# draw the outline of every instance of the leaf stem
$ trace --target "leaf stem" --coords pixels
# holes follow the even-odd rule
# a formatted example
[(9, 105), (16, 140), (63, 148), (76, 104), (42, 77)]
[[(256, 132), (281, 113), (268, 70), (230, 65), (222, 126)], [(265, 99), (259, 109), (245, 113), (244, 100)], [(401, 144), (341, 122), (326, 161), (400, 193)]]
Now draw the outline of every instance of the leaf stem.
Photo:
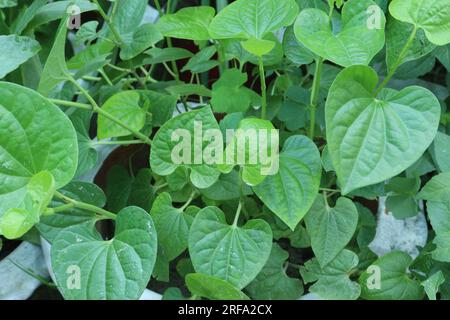
[(414, 26), (414, 28), (409, 37), (405, 45), (399, 55), (394, 65), (388, 73), (388, 74), (384, 80), (380, 85), (375, 92), (374, 97), (375, 95), (376, 98), (383, 88), (387, 85), (394, 75), (399, 66), (401, 65), (402, 61), (407, 53), (414, 40), (418, 30), (417, 26)]
[(47, 99), (51, 102), (58, 105), (62, 106), (71, 107), (75, 107), (81, 109), (88, 110), (92, 110), (92, 107), (88, 104), (80, 103), (76, 102), (68, 101), (57, 99)]
[(322, 191), (333, 192), (341, 192), (340, 190), (328, 188), (321, 188), (318, 190)]
[(74, 208), (75, 207), (77, 208), (86, 210), (97, 214), (105, 218), (115, 220), (117, 215), (108, 211), (93, 205), (89, 204), (76, 200), (73, 199), (57, 191), (56, 190), (55, 196), (69, 204), (72, 204)]
[(324, 59), (322, 57), (318, 57), (316, 60), (314, 79), (312, 89), (310, 103), (310, 124), (309, 137), (312, 141), (314, 138), (315, 132), (316, 112), (318, 99), (320, 88), (320, 84), (322, 73)]
[(179, 210), (184, 211), (191, 203), (194, 199), (197, 193), (197, 191), (193, 191), (190, 196), (186, 203), (181, 207), (180, 208)]
[(233, 228), (234, 226), (236, 229), (238, 222), (242, 209), (242, 203), (243, 202), (239, 201), (238, 207), (236, 212), (233, 224)]
[(259, 56), (259, 69), (261, 86), (262, 102), (261, 120), (262, 119), (266, 119), (267, 113), (267, 94), (266, 89), (267, 91), (266, 84), (265, 73), (263, 60), (262, 56)]
[(99, 3), (98, 0), (93, 0), (97, 7), (100, 14), (107, 24), (114, 36), (120, 47), (123, 43), (123, 41), (120, 35), (120, 34), (115, 27), (112, 22), (112, 20), (105, 12)]

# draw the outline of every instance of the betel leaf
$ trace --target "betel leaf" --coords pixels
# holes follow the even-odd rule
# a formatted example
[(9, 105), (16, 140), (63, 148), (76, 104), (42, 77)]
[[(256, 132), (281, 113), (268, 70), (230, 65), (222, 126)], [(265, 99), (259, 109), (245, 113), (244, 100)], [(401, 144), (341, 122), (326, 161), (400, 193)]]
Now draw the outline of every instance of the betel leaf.
[(48, 57), (41, 75), (38, 90), (38, 92), (45, 96), (48, 96), (57, 84), (70, 78), (70, 74), (65, 59), (65, 47), (68, 27), (67, 26), (68, 16), (65, 16), (61, 21), (57, 31), (54, 43)]
[(446, 280), (443, 273), (439, 270), (431, 276), (421, 283), (430, 301), (431, 300), (436, 300), (436, 295), (439, 290), (439, 288), (445, 281)]
[(375, 71), (369, 67), (363, 66), (352, 66), (344, 70), (339, 74), (331, 87), (326, 104), (326, 122), (329, 152), (344, 194), (365, 186), (372, 185), (390, 178), (400, 173), (416, 162), (432, 142), (437, 131), (440, 115), (440, 104), (436, 97), (427, 89), (415, 86), (408, 87), (398, 92), (393, 90), (374, 98), (373, 93), (378, 82), (378, 77)]
[(360, 296), (361, 288), (357, 283), (350, 280), (349, 275), (358, 265), (359, 261), (358, 256), (350, 250), (345, 249), (340, 252), (330, 264), (324, 267), (321, 267), (316, 258), (307, 261), (303, 267), (300, 267), (300, 273), (304, 282), (309, 283), (315, 282), (310, 288), (309, 290), (320, 298), (330, 300), (355, 300)]
[[(307, 48), (317, 55), (344, 67), (361, 64), (362, 65), (368, 65), (376, 54), (384, 47), (384, 35), (385, 19), (384, 14), (380, 8), (371, 0), (349, 0), (344, 6), (342, 10), (342, 29), (336, 33), (332, 28), (331, 20), (326, 13), (320, 9), (310, 8), (302, 11), (295, 22), (294, 29), (297, 39)], [(379, 15), (379, 21), (375, 21), (375, 25), (371, 25), (370, 8), (377, 8), (375, 14)]]
[[(65, 211), (52, 214), (41, 217), (40, 223), (36, 225), (36, 226), (41, 234), (50, 244), (62, 230), (71, 226), (83, 224), (87, 222), (96, 220), (101, 218), (94, 214), (80, 209), (72, 208)], [(106, 202), (106, 198), (102, 190), (93, 183), (74, 181), (59, 190), (61, 193), (75, 200), (96, 206), (101, 208), (105, 206)], [(53, 203), (54, 206), (64, 205), (58, 201)]]
[(361, 288), (361, 297), (368, 300), (414, 300), (423, 298), (424, 292), (419, 282), (411, 278), (407, 271), (413, 260), (408, 254), (400, 251), (393, 251), (383, 256), (377, 260), (360, 276), (359, 281)]
[(450, 43), (450, 21), (448, 18), (450, 15), (450, 8), (448, 0), (436, 0), (432, 1), (422, 0), (409, 0), (411, 1), (393, 0), (389, 6), (389, 11), (394, 18), (398, 20), (412, 24), (417, 28), (423, 29), (430, 42), (440, 46)]
[(450, 136), (441, 132), (438, 132), (435, 138), (433, 145), (434, 158), (438, 168), (442, 172), (450, 172)]
[(202, 40), (209, 40), (210, 38), (208, 28), (215, 14), (215, 9), (208, 6), (200, 6), (196, 7), (190, 7), (184, 8), (173, 14), (164, 15), (164, 16), (160, 18), (156, 26), (158, 29), (164, 36), (169, 37), (187, 39), (199, 41)]
[(298, 41), (295, 35), (293, 27), (288, 27), (285, 32), (283, 39), (283, 49), (287, 58), (294, 63), (299, 65), (308, 64), (312, 63), (315, 59), (315, 55), (302, 44)]
[(121, 46), (120, 58), (123, 60), (129, 60), (135, 57), (146, 50), (148, 48), (154, 45), (158, 42), (163, 39), (163, 37), (156, 27), (152, 24), (145, 24), (140, 26), (133, 32), (122, 36), (122, 40), (123, 42)]
[(206, 207), (199, 212), (195, 218), (190, 230), (189, 239), (189, 252), (196, 272), (214, 276), (229, 282), (238, 288), (241, 289), (250, 283), (258, 274), (264, 266), (270, 255), (272, 244), (272, 233), (268, 224), (262, 220), (250, 220), (242, 228), (235, 225), (229, 225), (226, 221), (224, 213), (218, 207)]
[(14, 207), (25, 194), (26, 186), (35, 175), (47, 170), (54, 178), (56, 188), (60, 188), (70, 182), (76, 172), (78, 153), (77, 141), (75, 131), (70, 121), (59, 109), (37, 93), (29, 89), (10, 83), (0, 82), (0, 210), (0, 214)]
[(423, 188), (417, 196), (417, 199), (440, 202), (450, 202), (450, 172), (444, 172), (432, 178)]
[(298, 6), (295, 0), (287, 0), (283, 1), (273, 0), (256, 0), (252, 1), (244, 0), (237, 0), (219, 12), (212, 22), (209, 29), (212, 38), (217, 39), (257, 39), (262, 40), (265, 35), (271, 32), (293, 23), (298, 13)]
[(144, 52), (151, 57), (145, 59), (143, 63), (150, 64), (155, 64), (184, 59), (190, 58), (194, 55), (190, 51), (182, 48), (163, 48), (163, 49), (155, 47)]
[(88, 41), (92, 41), (96, 39), (98, 35), (97, 30), (99, 23), (98, 21), (90, 21), (85, 23), (81, 26), (81, 27), (77, 32), (75, 38), (75, 43), (79, 44), (80, 45)]
[[(140, 94), (134, 91), (124, 91), (116, 94), (110, 98), (103, 104), (102, 109), (110, 115), (120, 120), (130, 128), (137, 131), (141, 130), (144, 127), (146, 118), (146, 112), (140, 105)], [(104, 139), (114, 137), (128, 136), (132, 133), (123, 127), (118, 125), (116, 122), (112, 121), (102, 114), (100, 114), (98, 118), (98, 139)]]
[(161, 193), (155, 200), (150, 213), (154, 221), (158, 237), (159, 244), (163, 251), (162, 253), (170, 262), (177, 257), (187, 249), (188, 245), (189, 230), (194, 219), (195, 218), (183, 210), (173, 207), (171, 196), (167, 193)]
[(64, 298), (73, 300), (86, 299), (111, 300), (122, 299), (138, 299), (146, 287), (151, 275), (156, 258), (157, 240), (155, 229), (152, 220), (146, 211), (136, 207), (128, 207), (119, 212), (116, 218), (116, 229), (114, 237), (106, 242), (95, 229), (95, 224), (91, 222), (81, 225), (72, 226), (60, 232), (54, 241), (51, 250), (52, 265), (59, 288), (62, 292)]
[(14, 35), (8, 35), (6, 36), (0, 36), (0, 47), (2, 48), (0, 54), (0, 59), (2, 63), (0, 65), (0, 79), (4, 78), (6, 75), (17, 68), (32, 57), (39, 52), (41, 48), (38, 42), (33, 39), (32, 38)]
[(289, 253), (282, 249), (278, 244), (274, 243), (272, 249), (269, 259), (264, 267), (255, 279), (246, 288), (246, 290), (253, 299), (258, 300), (294, 300), (299, 298), (303, 291), (303, 287), (302, 282), (298, 279), (292, 278), (287, 275), (284, 266), (284, 265), (289, 257)]
[(321, 167), (320, 154), (315, 145), (311, 140), (303, 136), (293, 136), (286, 140), (284, 147), (279, 156), (279, 169), (277, 175), (269, 176), (261, 183), (253, 188), (256, 194), (264, 203), (274, 213), (293, 230), (308, 211), (313, 203), (319, 189), (321, 174)]
[(249, 108), (251, 101), (251, 97), (248, 89), (243, 85), (247, 82), (248, 78), (247, 74), (242, 72), (237, 69), (228, 69), (221, 75), (220, 79), (215, 82), (212, 87), (212, 96), (211, 103), (212, 107), (215, 112), (224, 113), (245, 112)]
[(430, 221), (436, 234), (433, 242), (436, 246), (436, 249), (432, 252), (432, 256), (434, 260), (445, 262), (450, 262), (450, 241), (449, 243), (450, 235), (450, 202), (448, 197), (446, 202), (427, 201), (427, 210)]
[[(202, 132), (213, 129), (220, 129), (209, 107), (205, 107), (199, 110), (192, 111), (179, 115), (165, 123), (160, 129), (155, 136), (152, 145), (152, 151), (150, 157), (150, 162), (152, 170), (157, 174), (164, 176), (169, 175), (175, 171), (177, 167), (185, 167), (190, 169), (190, 178), (193, 184), (199, 188), (206, 188), (210, 186), (218, 179), (220, 172), (212, 165), (205, 164), (202, 159), (203, 155), (203, 150), (209, 145), (208, 141), (203, 140)], [(183, 159), (173, 160), (173, 154)]]
[(331, 208), (328, 204), (325, 197), (319, 194), (305, 218), (307, 230), (311, 238), (311, 244), (317, 260), (323, 268), (335, 259), (335, 258), (350, 241), (355, 233), (358, 222), (358, 212), (356, 207), (350, 199), (342, 197), (337, 200), (335, 207)]
[(188, 274), (186, 277), (186, 285), (190, 292), (195, 295), (199, 297), (205, 298), (211, 300), (249, 300), (249, 298), (241, 291), (230, 283), (219, 278), (208, 275), (197, 273), (193, 274)]
[(255, 186), (259, 184), (270, 175), (274, 175), (278, 169), (278, 147), (279, 139), (278, 132), (270, 121), (253, 118), (247, 118), (240, 121), (238, 128), (233, 137), (226, 147), (224, 164), (221, 164), (217, 167), (224, 173), (230, 173), (236, 164), (242, 168), (242, 178), (244, 182), (251, 186)]
[(117, 1), (116, 4), (115, 13), (112, 19), (113, 24), (121, 36), (133, 33), (140, 25), (145, 13), (148, 2), (147, 0), (129, 0), (125, 1)]

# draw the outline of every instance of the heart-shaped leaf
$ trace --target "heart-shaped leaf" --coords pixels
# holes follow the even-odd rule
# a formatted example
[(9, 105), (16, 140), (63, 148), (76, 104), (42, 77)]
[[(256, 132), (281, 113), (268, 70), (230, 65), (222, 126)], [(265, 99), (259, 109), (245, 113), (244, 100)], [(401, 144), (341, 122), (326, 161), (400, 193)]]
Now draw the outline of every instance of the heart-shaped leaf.
[(229, 225), (226, 221), (224, 213), (218, 207), (208, 207), (201, 210), (197, 215), (191, 227), (189, 238), (189, 252), (196, 272), (214, 276), (227, 281), (240, 289), (244, 288), (248, 284), (256, 277), (263, 267), (268, 259), (272, 248), (272, 233), (269, 225), (264, 220), (252, 220), (246, 223), (242, 228), (234, 225)]
[(53, 243), (51, 251), (52, 265), (58, 285), (65, 299), (78, 300), (86, 299), (105, 300), (128, 299), (138, 299), (148, 284), (156, 260), (157, 240), (155, 229), (150, 215), (142, 209), (135, 207), (124, 208), (117, 216), (115, 237), (105, 242), (96, 230), (94, 223), (89, 222), (83, 225), (72, 226), (60, 232)]
[(319, 189), (321, 174), (321, 163), (320, 154), (315, 145), (311, 140), (304, 136), (293, 136), (286, 140), (284, 147), (279, 158), (279, 172), (275, 175), (269, 176), (260, 184), (253, 188), (258, 197), (263, 201), (265, 205), (293, 230), (308, 211), (313, 203)]
[(184, 8), (173, 14), (165, 15), (159, 20), (156, 26), (164, 36), (169, 37), (194, 40), (198, 41), (203, 40), (209, 40), (210, 38), (208, 28), (215, 14), (215, 9), (208, 6), (200, 6), (196, 7), (190, 7)]
[(0, 79), (4, 78), (7, 74), (14, 70), (32, 57), (39, 52), (41, 48), (38, 42), (28, 37), (22, 37), (15, 35), (9, 35), (7, 36), (0, 36), (0, 46), (2, 49), (0, 53), (0, 61), (2, 61), (0, 68)]
[[(330, 19), (326, 13), (320, 9), (310, 8), (302, 11), (295, 22), (294, 29), (296, 37), (303, 45), (317, 55), (344, 67), (360, 64), (364, 65), (368, 65), (373, 58), (384, 46), (384, 35), (385, 19), (384, 14), (380, 8), (371, 0), (349, 0), (344, 6), (342, 10), (342, 29), (336, 33), (332, 30), (332, 25)], [(378, 25), (374, 26), (369, 24), (370, 18), (370, 8), (377, 8), (376, 14), (379, 15)]]
[(194, 274), (188, 274), (186, 277), (186, 285), (191, 293), (197, 296), (212, 300), (249, 300), (249, 298), (241, 291), (228, 282), (216, 277), (198, 273)]
[(417, 28), (423, 29), (429, 41), (436, 45), (441, 46), (450, 43), (450, 19), (447, 18), (450, 16), (450, 4), (448, 0), (435, 0), (431, 1), (425, 0), (412, 0), (408, 1), (398, 0), (393, 0), (389, 7), (389, 11), (394, 18), (398, 20), (412, 24)]
[(132, 33), (121, 36), (123, 42), (121, 47), (120, 58), (123, 60), (129, 60), (135, 57), (151, 46), (155, 45), (158, 42), (163, 39), (163, 37), (153, 24), (145, 24), (135, 29)]
[(350, 241), (355, 233), (358, 221), (358, 212), (356, 207), (353, 202), (349, 199), (342, 197), (338, 199), (335, 207), (331, 208), (322, 195), (319, 195), (305, 218), (307, 230), (311, 238), (311, 246), (319, 263), (323, 268), (334, 259)]
[(397, 175), (416, 162), (433, 141), (437, 131), (441, 109), (439, 101), (429, 90), (421, 87), (408, 87), (399, 92), (392, 90), (387, 90), (378, 97), (373, 96), (378, 80), (376, 72), (368, 66), (352, 66), (342, 71), (337, 77), (330, 89), (326, 105), (326, 122), (329, 152), (344, 194), (359, 188), (378, 183)]
[[(205, 107), (201, 109), (184, 113), (166, 122), (159, 130), (155, 136), (152, 145), (152, 150), (150, 160), (152, 170), (157, 174), (164, 176), (170, 175), (179, 167), (183, 167), (191, 169), (190, 178), (193, 184), (199, 188), (207, 188), (216, 182), (220, 174), (214, 165), (205, 164), (202, 159), (203, 151), (209, 145), (208, 141), (203, 140), (201, 134), (209, 130), (220, 130), (217, 122), (210, 108)], [(174, 152), (181, 159), (174, 161), (172, 157)], [(201, 162), (196, 165), (195, 162)]]

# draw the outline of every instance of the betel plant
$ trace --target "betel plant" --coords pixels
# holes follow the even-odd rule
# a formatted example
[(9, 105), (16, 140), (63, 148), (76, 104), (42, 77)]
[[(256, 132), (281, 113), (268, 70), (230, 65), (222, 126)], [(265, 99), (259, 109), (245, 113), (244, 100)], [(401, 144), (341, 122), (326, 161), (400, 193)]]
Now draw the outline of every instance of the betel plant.
[[(4, 239), (25, 239), (40, 236), (51, 243), (51, 262), (58, 289), (66, 299), (138, 299), (146, 287), (162, 292), (167, 299), (296, 299), (308, 291), (323, 299), (423, 299), (450, 298), (450, 133), (446, 80), (450, 66), (450, 0), (327, 0), (239, 0), (232, 2), (152, 1), (160, 16), (155, 24), (145, 16), (148, 0), (84, 1), (0, 1), (0, 115), (0, 233)], [(203, 130), (247, 128), (280, 130), (279, 168), (273, 175), (259, 175), (261, 164), (174, 163), (171, 152), (179, 146), (172, 133), (180, 127), (194, 134), (198, 122)], [(416, 259), (398, 250), (378, 258), (368, 247), (375, 234), (374, 198), (386, 197), (386, 213), (403, 220), (416, 216), (423, 200), (431, 227), (428, 242)], [(105, 187), (78, 180), (98, 163), (97, 145), (118, 145), (128, 152), (129, 165), (109, 167)], [(194, 141), (186, 146), (190, 156), (208, 147), (210, 141), (200, 140), (200, 150)], [(73, 4), (84, 22), (79, 30), (68, 30), (74, 18)], [(137, 166), (133, 160), (138, 155), (145, 155), (149, 162)]]

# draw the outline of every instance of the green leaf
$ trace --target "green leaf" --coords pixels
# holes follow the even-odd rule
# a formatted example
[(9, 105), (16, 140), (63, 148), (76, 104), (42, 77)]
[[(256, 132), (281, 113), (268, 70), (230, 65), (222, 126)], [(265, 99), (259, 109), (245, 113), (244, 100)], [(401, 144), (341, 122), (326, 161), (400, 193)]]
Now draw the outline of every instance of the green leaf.
[(248, 222), (242, 227), (227, 224), (224, 213), (218, 207), (206, 207), (198, 213), (191, 227), (189, 238), (189, 252), (196, 272), (211, 275), (227, 281), (233, 285), (240, 289), (245, 287), (257, 276), (269, 258), (272, 244), (272, 233), (268, 224), (262, 220), (252, 220)]
[(300, 280), (287, 276), (284, 265), (289, 257), (288, 252), (282, 249), (278, 244), (274, 243), (272, 249), (269, 259), (264, 267), (255, 279), (246, 288), (246, 290), (253, 299), (258, 300), (295, 300), (299, 298), (303, 291), (303, 286)]
[(244, 0), (237, 0), (229, 5), (219, 12), (212, 22), (209, 29), (212, 38), (217, 39), (246, 39), (255, 38), (261, 40), (267, 34), (289, 25), (293, 23), (298, 13), (298, 6), (295, 0), (286, 0), (281, 2), (277, 0), (256, 0), (252, 1)]
[(449, 243), (450, 235), (450, 203), (447, 197), (447, 202), (443, 202), (427, 201), (427, 207), (428, 215), (436, 235), (433, 242), (436, 246), (436, 249), (432, 252), (432, 256), (434, 260), (445, 262), (450, 262), (450, 241)]
[(295, 34), (298, 40), (307, 48), (317, 55), (322, 57), (339, 65), (346, 67), (353, 65), (368, 65), (376, 54), (383, 48), (385, 37), (384, 33), (385, 21), (384, 13), (378, 7), (379, 21), (379, 26), (368, 26), (371, 20), (369, 9), (377, 4), (370, 0), (349, 0), (344, 6), (342, 10), (342, 29), (338, 32), (332, 30), (332, 24), (327, 14), (323, 10), (312, 8), (306, 9), (301, 12), (296, 21), (294, 27)]
[(128, 0), (126, 1), (117, 1), (115, 13), (113, 17), (113, 24), (121, 36), (124, 36), (128, 34), (132, 34), (140, 25), (145, 13), (148, 2), (147, 0)]
[(280, 155), (279, 172), (275, 175), (269, 176), (260, 184), (253, 188), (256, 194), (264, 203), (274, 213), (293, 230), (308, 211), (313, 203), (319, 189), (321, 174), (321, 163), (319, 151), (313, 142), (305, 136), (293, 136), (286, 140), (283, 150)]
[(154, 201), (152, 209), (150, 213), (154, 221), (161, 250), (163, 250), (163, 254), (169, 261), (173, 260), (186, 250), (188, 246), (188, 237), (190, 228), (194, 218), (180, 209), (173, 207), (171, 196), (167, 193), (162, 193)]
[(152, 206), (155, 197), (155, 193), (154, 188), (150, 185), (153, 178), (151, 170), (146, 168), (143, 168), (138, 172), (133, 181), (131, 185), (130, 192), (128, 199), (127, 206), (136, 206), (141, 208), (148, 212), (149, 212)]
[(407, 62), (416, 60), (429, 54), (436, 47), (428, 41), (423, 31), (419, 30), (411, 44), (402, 58), (400, 55), (407, 42), (410, 35), (414, 27), (406, 23), (403, 23), (390, 17), (387, 24), (386, 31), (386, 59), (388, 70), (389, 71)]
[(334, 260), (335, 258), (350, 241), (354, 235), (358, 222), (358, 212), (356, 207), (350, 199), (342, 197), (338, 199), (334, 208), (330, 208), (322, 195), (319, 195), (305, 218), (307, 230), (310, 235), (312, 248), (320, 265), (324, 267)]
[(39, 52), (41, 48), (38, 42), (31, 38), (27, 37), (23, 37), (15, 35), (8, 35), (6, 36), (0, 36), (0, 46), (2, 49), (0, 53), (0, 61), (2, 61), (0, 68), (0, 79), (4, 78), (7, 74), (16, 69), (22, 64), (28, 60)]
[(57, 31), (55, 40), (44, 67), (41, 76), (38, 89), (38, 92), (44, 96), (48, 96), (58, 83), (59, 83), (70, 78), (70, 74), (65, 59), (65, 48), (67, 33), (67, 22), (69, 18), (66, 15), (61, 21)]
[(382, 94), (378, 97), (374, 97), (373, 93), (378, 82), (377, 73), (369, 67), (363, 66), (352, 66), (342, 71), (337, 77), (330, 89), (326, 105), (326, 122), (329, 152), (344, 194), (363, 187), (379, 183), (399, 174), (417, 161), (432, 142), (437, 131), (440, 115), (440, 104), (436, 97), (431, 92), (424, 88), (414, 86), (406, 88), (399, 92), (390, 90), (388, 94)]
[(0, 0), (0, 8), (8, 8), (17, 6), (18, 2), (17, 0)]
[(119, 165), (114, 165), (108, 172), (106, 179), (106, 184), (107, 206), (108, 210), (114, 212), (118, 212), (127, 206), (128, 201), (131, 191), (133, 179), (129, 174), (127, 169)]
[(197, 41), (210, 39), (208, 28), (215, 14), (215, 9), (207, 6), (199, 6), (197, 7), (190, 7), (184, 8), (173, 14), (165, 15), (161, 17), (156, 26), (165, 37), (188, 39)]
[(361, 290), (360, 286), (356, 282), (350, 281), (349, 276), (350, 272), (358, 266), (358, 256), (351, 251), (344, 249), (337, 256), (330, 264), (325, 267), (321, 267), (316, 258), (307, 261), (303, 267), (300, 267), (300, 272), (304, 282), (307, 283), (315, 282), (310, 288), (311, 292), (317, 295), (321, 298), (329, 300), (355, 300), (360, 296)]
[[(202, 154), (204, 149), (208, 145), (208, 141), (201, 141), (196, 145), (194, 140), (196, 125), (201, 123), (203, 132), (214, 129), (220, 129), (209, 106), (201, 109), (181, 114), (165, 123), (160, 129), (155, 136), (152, 145), (152, 151), (150, 157), (151, 168), (156, 174), (164, 176), (170, 175), (179, 167), (183, 167), (191, 169), (190, 178), (193, 184), (199, 188), (207, 188), (216, 182), (220, 173), (213, 165), (203, 164), (195, 164), (195, 152), (197, 152), (197, 157)], [(172, 158), (172, 153), (178, 150), (177, 155), (188, 159), (180, 164), (175, 164)], [(172, 139), (178, 132), (174, 130), (181, 129), (187, 130), (182, 133), (189, 133), (189, 137), (185, 137), (181, 136), (177, 139)], [(202, 147), (200, 152), (196, 149)]]
[(195, 274), (190, 274), (186, 276), (186, 285), (191, 292), (193, 294), (199, 297), (202, 297), (211, 300), (249, 300), (249, 298), (237, 288), (228, 282), (213, 276), (197, 273)]
[(135, 57), (146, 50), (146, 49), (154, 45), (158, 42), (163, 39), (163, 36), (153, 24), (145, 24), (140, 26), (132, 33), (127, 34), (122, 36), (122, 40), (123, 42), (121, 47), (120, 58), (123, 60), (129, 60)]
[(140, 95), (144, 102), (149, 101), (148, 111), (152, 117), (152, 123), (153, 127), (161, 127), (165, 123), (172, 118), (178, 100), (176, 96), (169, 95), (154, 91), (146, 90), (141, 91), (137, 91)]
[(241, 179), (237, 170), (234, 170), (229, 173), (220, 175), (219, 179), (211, 187), (204, 189), (200, 190), (201, 194), (210, 199), (216, 201), (226, 201), (240, 198), (242, 193), (246, 191), (244, 186), (241, 186)]
[(436, 0), (432, 1), (422, 0), (409, 0), (411, 1), (393, 0), (389, 6), (389, 11), (394, 18), (398, 20), (412, 24), (417, 28), (423, 29), (429, 41), (436, 45), (442, 46), (450, 43), (450, 21), (448, 18), (450, 15), (450, 8), (448, 0)]
[(295, 35), (293, 27), (290, 27), (285, 30), (283, 41), (283, 49), (287, 58), (294, 63), (298, 65), (310, 64), (314, 61), (315, 55), (302, 44), (297, 39)]
[(403, 219), (410, 218), (416, 216), (419, 212), (419, 208), (414, 196), (408, 195), (393, 195), (388, 197), (386, 201), (386, 206), (387, 210), (393, 214), (396, 219)]
[(84, 42), (91, 41), (95, 40), (97, 37), (97, 30), (99, 23), (98, 21), (90, 21), (83, 24), (76, 34), (75, 40), (77, 44), (83, 44)]
[[(423, 289), (418, 281), (411, 279), (407, 272), (408, 267), (412, 264), (412, 259), (408, 254), (398, 251), (393, 251), (383, 256), (377, 260), (370, 266), (371, 270), (366, 271), (360, 276), (359, 281), (361, 288), (361, 297), (368, 300), (418, 300), (422, 299), (424, 294)], [(376, 282), (379, 282), (379, 288)]]
[(12, 33), (19, 35), (23, 32), (26, 27), (34, 17), (37, 13), (47, 2), (47, 0), (36, 0), (31, 3), (28, 7), (24, 9), (23, 13), (15, 20), (11, 26), (11, 29)]
[(182, 48), (159, 48), (155, 47), (144, 52), (150, 56), (150, 58), (145, 58), (144, 63), (147, 64), (152, 64), (150, 65), (178, 60), (190, 58), (194, 55), (190, 51)]
[(450, 43), (449, 45), (438, 47), (436, 48), (434, 52), (433, 52), (437, 59), (444, 65), (448, 72), (449, 70), (450, 72)]
[(275, 42), (268, 40), (253, 38), (253, 37), (249, 39), (248, 40), (241, 43), (244, 49), (250, 53), (260, 57), (267, 54), (273, 50), (275, 46)]
[(69, 119), (55, 106), (34, 91), (11, 83), (0, 82), (0, 214), (16, 206), (26, 194), (26, 186), (32, 177), (43, 171), (48, 171), (54, 177), (56, 188), (60, 188), (70, 182), (75, 173), (77, 164), (78, 150), (75, 131)]
[(445, 278), (443, 273), (441, 272), (443, 271), (438, 271), (421, 283), (421, 284), (424, 288), (429, 300), (436, 300), (436, 295), (439, 290), (439, 287), (445, 282)]
[(183, 67), (182, 72), (189, 71), (193, 73), (202, 73), (210, 70), (217, 66), (219, 62), (215, 60), (210, 60), (217, 52), (217, 48), (214, 46), (209, 46), (204, 48), (197, 53), (192, 57), (189, 60), (185, 66)]
[(450, 136), (445, 134), (439, 131), (436, 136), (433, 144), (434, 158), (438, 167), (441, 172), (450, 172)]
[[(36, 225), (40, 233), (48, 242), (52, 243), (58, 234), (63, 230), (71, 226), (83, 224), (90, 221), (94, 221), (99, 218), (94, 214), (80, 209), (73, 208), (66, 211), (44, 216), (41, 217), (40, 223)], [(62, 189), (58, 190), (63, 194), (75, 200), (90, 204), (102, 208), (105, 206), (106, 198), (102, 190), (93, 183), (73, 181)], [(64, 203), (58, 201), (58, 202), (53, 203), (54, 207), (64, 205)]]
[(432, 178), (423, 188), (417, 196), (417, 199), (432, 201), (441, 202), (449, 202), (450, 196), (450, 172), (446, 172), (438, 175)]
[[(115, 118), (120, 120), (130, 128), (137, 131), (141, 130), (145, 126), (146, 112), (140, 105), (140, 95), (133, 91), (124, 91), (116, 94), (110, 98), (103, 104), (102, 109)], [(129, 136), (131, 132), (101, 114), (98, 117), (98, 139), (104, 139), (114, 137)]]
[[(151, 219), (147, 212), (137, 207), (129, 207), (124, 209), (117, 215), (115, 237), (108, 241), (104, 241), (96, 230), (94, 223), (90, 223), (70, 227), (61, 231), (54, 241), (51, 250), (52, 265), (58, 285), (65, 299), (74, 300), (97, 300), (138, 299), (146, 287), (150, 278), (156, 258), (157, 242), (156, 233)], [(77, 280), (79, 280), (79, 288), (77, 289)]]
[(16, 197), (16, 202), (14, 207), (9, 209), (5, 212), (0, 212), (0, 234), (2, 234), (9, 239), (15, 239), (20, 237), (30, 230), (35, 224), (39, 222), (41, 216), (44, 212), (51, 200), (56, 190), (54, 178), (48, 171), (42, 171), (31, 178), (25, 188), (23, 194), (23, 198)]

